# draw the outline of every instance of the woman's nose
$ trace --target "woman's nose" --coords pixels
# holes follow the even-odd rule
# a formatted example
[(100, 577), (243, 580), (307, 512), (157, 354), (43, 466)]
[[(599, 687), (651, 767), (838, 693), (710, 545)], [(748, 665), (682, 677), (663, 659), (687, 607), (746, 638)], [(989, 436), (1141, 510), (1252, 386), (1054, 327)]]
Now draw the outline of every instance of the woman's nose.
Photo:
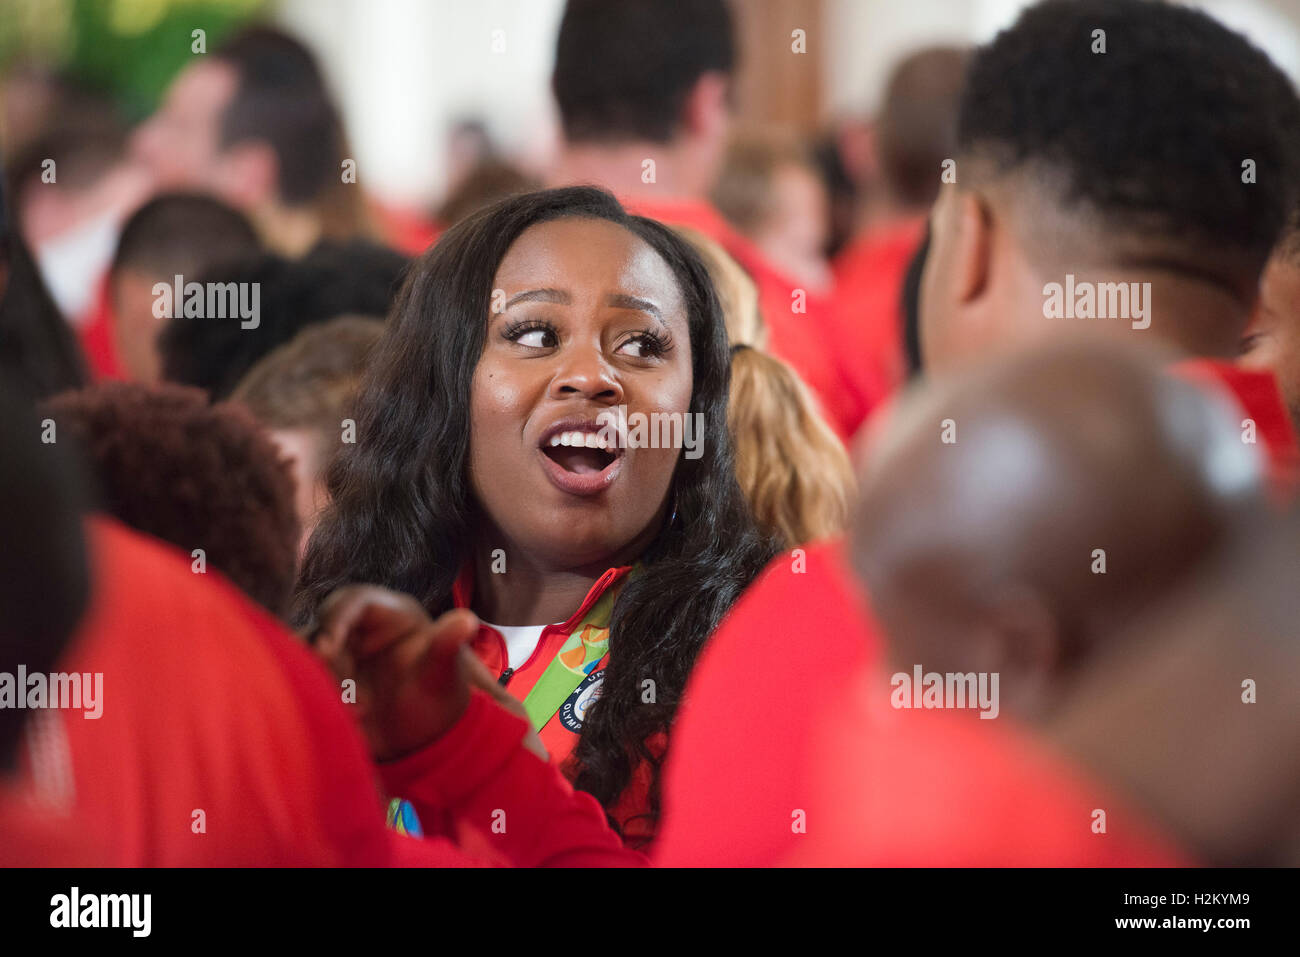
[(562, 398), (578, 395), (606, 402), (617, 403), (622, 401), (623, 390), (614, 369), (610, 365), (600, 349), (593, 347), (570, 347), (561, 357), (561, 367), (553, 379), (551, 391), (553, 397)]

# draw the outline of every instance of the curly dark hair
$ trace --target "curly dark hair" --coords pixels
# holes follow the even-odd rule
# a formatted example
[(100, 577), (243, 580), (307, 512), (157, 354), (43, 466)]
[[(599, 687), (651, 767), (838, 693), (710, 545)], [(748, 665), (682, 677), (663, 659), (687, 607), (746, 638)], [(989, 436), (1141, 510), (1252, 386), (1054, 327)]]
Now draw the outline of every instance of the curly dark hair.
[[(1286, 76), (1251, 42), (1199, 11), (1154, 0), (1046, 0), (1024, 11), (1015, 23), (977, 51), (970, 66), (958, 120), (958, 149), (964, 155), (987, 153), (1002, 171), (1033, 161), (1045, 163), (1064, 175), (1064, 202), (1087, 204), (1101, 213), (1109, 231), (1194, 242), (1207, 270), (1228, 249), (1246, 265), (1263, 265), (1300, 188), (1300, 102)], [(1243, 162), (1255, 162), (1256, 182), (1243, 182)], [(1092, 52), (1096, 30), (1105, 31), (1105, 52)]]
[(131, 526), (177, 546), (187, 553), (202, 547), (207, 561), (255, 600), (277, 615), (285, 615), (294, 580), (299, 527), (293, 501), (293, 479), (277, 448), (247, 411), (236, 404), (210, 405), (200, 389), (107, 382), (95, 387), (57, 395), (41, 405), (41, 416), (54, 420), (57, 438), (72, 436), (97, 487), (99, 507)]
[[(337, 455), (326, 476), (332, 501), (309, 543), (295, 606), (295, 620), (305, 623), (328, 593), (350, 582), (375, 583), (414, 595), (434, 616), (450, 608), (453, 582), (471, 554), (478, 507), (467, 473), (471, 382), (484, 345), (494, 276), (510, 245), (530, 226), (562, 218), (583, 217), (615, 222), (645, 241), (673, 270), (687, 303), (693, 368), (691, 412), (703, 414), (706, 433), (715, 437), (701, 459), (679, 458), (674, 480), (678, 514), (641, 557), (644, 572), (624, 587), (616, 601), (611, 624), (610, 662), (598, 701), (588, 713), (577, 748), (577, 785), (611, 807), (643, 759), (653, 765), (650, 816), (658, 813), (658, 761), (646, 741), (670, 726), (689, 672), (704, 641), (746, 585), (776, 551), (773, 543), (759, 533), (736, 481), (726, 419), (730, 356), (720, 307), (704, 264), (686, 242), (657, 222), (628, 214), (611, 194), (588, 186), (527, 193), (487, 208), (453, 228), (415, 264), (403, 288), (383, 339), (374, 350), (356, 407), (357, 441)], [(641, 703), (641, 682), (649, 676), (656, 681), (657, 703)]]

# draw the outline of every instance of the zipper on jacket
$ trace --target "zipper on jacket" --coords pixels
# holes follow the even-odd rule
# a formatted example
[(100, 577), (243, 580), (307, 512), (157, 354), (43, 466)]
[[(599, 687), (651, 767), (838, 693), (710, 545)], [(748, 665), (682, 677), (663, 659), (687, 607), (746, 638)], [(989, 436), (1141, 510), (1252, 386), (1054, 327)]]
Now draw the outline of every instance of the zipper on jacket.
[(514, 668), (507, 667), (503, 673), (499, 677), (498, 682), (503, 688), (507, 686), (514, 673)]

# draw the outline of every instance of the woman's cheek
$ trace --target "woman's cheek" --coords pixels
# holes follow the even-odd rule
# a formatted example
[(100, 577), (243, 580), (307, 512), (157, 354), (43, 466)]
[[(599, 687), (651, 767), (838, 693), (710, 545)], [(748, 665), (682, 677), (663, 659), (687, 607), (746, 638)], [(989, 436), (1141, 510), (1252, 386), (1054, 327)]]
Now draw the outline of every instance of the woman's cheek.
[(522, 408), (522, 389), (519, 383), (506, 373), (499, 365), (484, 361), (476, 373), (472, 389), (471, 414), (471, 427), (475, 434), (484, 434), (480, 429), (492, 430), (502, 428), (505, 423), (517, 419), (521, 421), (526, 417), (527, 410)]

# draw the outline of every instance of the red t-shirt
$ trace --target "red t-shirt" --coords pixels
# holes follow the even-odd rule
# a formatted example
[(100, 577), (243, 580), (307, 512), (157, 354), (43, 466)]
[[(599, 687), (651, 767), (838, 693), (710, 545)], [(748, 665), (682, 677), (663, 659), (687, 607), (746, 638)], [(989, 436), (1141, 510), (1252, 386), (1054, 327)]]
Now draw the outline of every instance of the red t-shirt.
[(835, 307), (828, 317), (836, 348), (854, 359), (844, 366), (862, 414), (849, 433), (855, 432), (877, 403), (901, 385), (906, 377), (903, 338), (902, 285), (909, 265), (923, 237), (926, 218), (917, 217), (865, 233), (840, 253), (833, 264), (836, 286)]
[[(740, 599), (708, 644), (693, 674), (675, 728), (665, 776), (664, 816), (654, 863), (667, 866), (1068, 865), (1159, 866), (1186, 862), (1171, 846), (1113, 795), (1010, 728), (1008, 720), (957, 720), (948, 712), (869, 712), (868, 704), (889, 702), (889, 681), (878, 675), (881, 642), (838, 542), (809, 547), (802, 567), (793, 552), (779, 557)], [(1107, 834), (1097, 836), (1091, 829), (1095, 807), (1107, 812)], [(871, 689), (863, 691), (868, 675), (876, 679)]]
[[(40, 711), (28, 732), (19, 779), (0, 790), (0, 864), (163, 866), (465, 864), (501, 861), (527, 865), (639, 863), (608, 828), (598, 805), (588, 795), (576, 794), (554, 769), (519, 747), (526, 725), (476, 693), (462, 721), (431, 746), (382, 770), (390, 794), (398, 785), (422, 814), (426, 841), (388, 831), (374, 768), (336, 685), (317, 660), (280, 625), (213, 572), (194, 574), (185, 555), (108, 520), (89, 522), (94, 588), (92, 607), (58, 669), (102, 675), (99, 718), (83, 717), (82, 710)], [(512, 817), (504, 834), (493, 833), (491, 813), (500, 808)], [(452, 844), (476, 833), (480, 841)]]
[(675, 721), (664, 778), (663, 813), (655, 862), (671, 866), (742, 866), (774, 863), (792, 850), (792, 812), (809, 806), (810, 745), (817, 727), (819, 703), (879, 650), (879, 643), (860, 590), (847, 567), (841, 542), (825, 542), (779, 555), (734, 605), (700, 655)]
[(1300, 476), (1300, 453), (1293, 424), (1287, 411), (1275, 378), (1272, 373), (1264, 370), (1245, 369), (1226, 361), (1210, 359), (1188, 359), (1172, 366), (1173, 373), (1210, 389), (1236, 403), (1243, 417), (1254, 421), (1255, 441), (1263, 446), (1270, 480), (1276, 496), (1280, 502), (1290, 501), (1294, 496)]
[(98, 285), (98, 289), (88, 314), (77, 327), (81, 346), (93, 381), (123, 381), (129, 377), (117, 348), (113, 327), (114, 321), (109, 279), (106, 273)]
[(807, 290), (773, 266), (755, 245), (731, 227), (712, 205), (702, 200), (657, 201), (640, 198), (622, 201), (630, 212), (676, 226), (694, 228), (722, 246), (753, 279), (758, 289), (760, 310), (768, 330), (768, 350), (791, 365), (817, 397), (828, 422), (842, 438), (849, 436), (848, 425), (860, 421), (866, 412), (858, 406), (841, 365), (841, 349), (827, 337), (834, 296)]
[(372, 214), (378, 222), (380, 232), (389, 246), (407, 256), (420, 256), (439, 238), (445, 227), (433, 219), (409, 208), (391, 205), (372, 200), (370, 204)]
[(822, 704), (819, 726), (809, 746), (813, 758), (802, 832), (791, 836), (789, 853), (778, 863), (794, 866), (1073, 866), (1154, 867), (1187, 865), (1193, 862), (1118, 795), (1048, 751), (1004, 716), (991, 720), (949, 710), (892, 709), (889, 675), (868, 667)]

